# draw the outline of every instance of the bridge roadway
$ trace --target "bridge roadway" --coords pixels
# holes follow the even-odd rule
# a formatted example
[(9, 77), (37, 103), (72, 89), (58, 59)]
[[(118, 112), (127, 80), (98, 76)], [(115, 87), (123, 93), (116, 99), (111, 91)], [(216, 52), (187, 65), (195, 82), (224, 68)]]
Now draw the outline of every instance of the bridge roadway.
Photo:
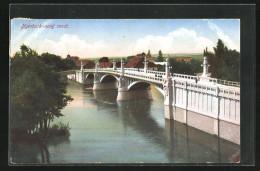
[[(158, 85), (163, 85), (164, 80), (166, 72), (151, 71), (147, 70), (149, 71), (145, 72), (144, 69), (128, 68), (124, 68), (124, 76), (127, 77), (135, 79), (137, 79), (148, 82)], [(114, 69), (112, 68), (99, 68), (98, 71), (100, 73), (112, 74), (120, 76), (122, 75), (122, 71), (121, 68)], [(96, 73), (96, 70), (94, 69), (84, 69), (83, 72), (94, 73)]]

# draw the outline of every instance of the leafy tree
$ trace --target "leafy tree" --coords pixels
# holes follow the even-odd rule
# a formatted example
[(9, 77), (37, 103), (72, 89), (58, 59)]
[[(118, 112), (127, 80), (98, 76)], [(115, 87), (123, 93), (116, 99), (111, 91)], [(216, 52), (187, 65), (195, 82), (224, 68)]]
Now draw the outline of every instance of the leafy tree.
[(146, 55), (145, 52), (141, 52), (143, 53), (137, 54), (138, 56), (145, 55)]
[(163, 56), (161, 50), (159, 50), (158, 57), (157, 58), (157, 62), (163, 62)]
[(74, 60), (73, 59), (65, 58), (66, 59), (62, 59), (61, 63), (59, 65), (59, 69), (62, 71), (71, 70), (77, 69), (81, 68), (76, 65)]
[(31, 49), (23, 44), (18, 52), (11, 58), (10, 75), (10, 121), (11, 131), (27, 133), (31, 134), (32, 133), (38, 131), (46, 131), (49, 126), (50, 122), (54, 117), (58, 117), (62, 116), (61, 109), (65, 107), (68, 102), (72, 100), (71, 96), (66, 95), (66, 89), (67, 81), (65, 77), (63, 77), (54, 70), (52, 65), (47, 65), (39, 56), (36, 51)]
[(67, 58), (63, 59), (59, 56), (52, 54), (48, 53), (44, 53), (39, 56), (42, 61), (46, 64), (53, 68), (56, 71), (63, 71), (67, 70), (78, 69), (78, 67), (76, 65), (74, 60), (72, 59)]
[(214, 46), (214, 53), (204, 50), (204, 55), (208, 57), (209, 65), (210, 63), (209, 72), (211, 73), (211, 77), (216, 78), (233, 81), (240, 81), (240, 53), (235, 50), (228, 49), (228, 47), (226, 47), (221, 39), (219, 39), (215, 48)]
[(108, 57), (103, 57), (99, 59), (99, 62), (109, 62), (109, 61)]
[(202, 72), (201, 61), (197, 59), (190, 59), (192, 60), (185, 62), (187, 61), (178, 61), (172, 58), (169, 60), (170, 64), (171, 68), (172, 66), (171, 71), (173, 73), (183, 74), (190, 75), (196, 75), (196, 73), (198, 73)]

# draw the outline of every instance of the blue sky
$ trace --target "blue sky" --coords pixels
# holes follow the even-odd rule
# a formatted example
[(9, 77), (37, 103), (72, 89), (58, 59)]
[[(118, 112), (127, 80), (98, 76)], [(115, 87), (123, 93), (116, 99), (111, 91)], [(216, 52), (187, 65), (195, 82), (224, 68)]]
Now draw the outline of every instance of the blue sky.
[[(240, 51), (240, 21), (237, 19), (137, 19), (129, 20), (107, 19), (95, 19), (91, 20), (87, 19), (54, 19), (50, 20), (36, 19), (11, 19), (11, 30), (10, 53), (11, 57), (19, 49), (21, 44), (25, 44), (34, 49), (40, 54), (44, 52), (53, 53), (64, 57), (68, 54), (85, 58), (108, 56), (117, 56), (115, 57), (134, 55), (142, 52), (146, 52), (150, 49), (152, 54), (157, 54), (160, 49), (164, 54), (171, 53), (203, 53), (203, 49), (207, 46), (209, 50), (213, 51), (213, 47), (216, 46), (218, 38), (222, 39), (228, 48)], [(23, 25), (34, 25), (32, 24), (45, 26), (54, 25), (54, 29), (48, 28), (23, 28)], [(57, 25), (68, 25), (68, 28), (57, 28)]]

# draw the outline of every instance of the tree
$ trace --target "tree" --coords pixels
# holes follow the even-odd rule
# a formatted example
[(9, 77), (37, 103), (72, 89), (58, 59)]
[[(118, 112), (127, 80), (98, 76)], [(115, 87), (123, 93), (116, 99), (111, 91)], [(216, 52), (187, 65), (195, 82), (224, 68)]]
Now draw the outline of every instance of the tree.
[(157, 58), (157, 62), (163, 62), (163, 56), (161, 50), (159, 50), (158, 57)]
[(59, 66), (59, 70), (61, 71), (72, 70), (81, 68), (76, 65), (74, 60), (69, 58), (64, 58), (66, 59), (62, 59), (60, 64), (57, 66)]
[(49, 126), (50, 121), (55, 117), (59, 117), (62, 116), (61, 109), (65, 107), (68, 102), (72, 100), (71, 96), (66, 95), (66, 90), (67, 80), (59, 74), (54, 70), (52, 65), (48, 65), (42, 61), (37, 52), (24, 45), (22, 45), (19, 52), (18, 52), (11, 58), (10, 75), (10, 121), (11, 131), (17, 132), (21, 132), (30, 134), (37, 131), (46, 131)]
[(149, 49), (147, 55), (151, 57), (151, 54)]
[(61, 56), (59, 56), (52, 54), (48, 53), (44, 53), (39, 56), (40, 58), (43, 62), (51, 67), (56, 71), (61, 71), (77, 69), (78, 67), (76, 65), (74, 60), (69, 58), (62, 59)]
[(214, 46), (214, 53), (204, 50), (204, 55), (208, 57), (209, 65), (210, 63), (209, 72), (211, 73), (211, 77), (216, 78), (232, 81), (240, 81), (240, 53), (235, 50), (228, 49), (228, 47), (226, 47), (221, 39), (219, 39), (215, 48)]
[(137, 54), (139, 56), (146, 55), (145, 52), (141, 52), (143, 53)]

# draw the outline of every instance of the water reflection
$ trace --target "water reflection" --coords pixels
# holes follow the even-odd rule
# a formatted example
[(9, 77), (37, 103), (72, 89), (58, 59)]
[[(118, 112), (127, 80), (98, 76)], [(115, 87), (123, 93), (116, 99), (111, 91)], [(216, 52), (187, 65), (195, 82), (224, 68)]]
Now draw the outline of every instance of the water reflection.
[(117, 90), (101, 91), (91, 91), (87, 90), (79, 84), (75, 83), (71, 83), (68, 87), (68, 91), (73, 97), (75, 102), (66, 107), (63, 111), (65, 115), (62, 119), (66, 122), (68, 121), (72, 127), (71, 132), (71, 144), (64, 146), (59, 144), (50, 149), (52, 163), (86, 163), (97, 162), (132, 163), (145, 162), (149, 163), (154, 162), (172, 163), (229, 162), (229, 158), (240, 149), (238, 146), (196, 129), (175, 121), (164, 119), (164, 113), (163, 98), (158, 91), (152, 88), (152, 92), (153, 100), (123, 101), (117, 101)]
[[(229, 162), (229, 158), (239, 150), (239, 146), (234, 145), (234, 144), (218, 138), (218, 137), (208, 134), (199, 130), (178, 122), (172, 120), (164, 119), (163, 111), (155, 116), (162, 118), (165, 123), (164, 127), (160, 126), (153, 116), (151, 111), (153, 103), (152, 100), (124, 101), (116, 101), (117, 91), (112, 91), (108, 92), (102, 91), (94, 91), (93, 95), (95, 99), (91, 100), (101, 109), (113, 109), (118, 108), (118, 111), (111, 110), (111, 114), (118, 117), (123, 124), (126, 131), (128, 127), (133, 128), (150, 142), (154, 144), (163, 151), (168, 159), (168, 162), (190, 162), (194, 163), (201, 162), (223, 162)], [(161, 104), (163, 107), (163, 101), (161, 100)]]
[(71, 142), (70, 141), (69, 137), (63, 137), (58, 135), (54, 137), (49, 135), (51, 133), (47, 133), (47, 135), (40, 138), (38, 136), (34, 135), (27, 135), (21, 134), (14, 139), (13, 139), (11, 144), (10, 147), (10, 162), (13, 164), (31, 164), (36, 163), (49, 164), (50, 162), (50, 155), (48, 147), (51, 146), (56, 146), (60, 144), (65, 143), (69, 144)]
[(156, 121), (152, 118), (151, 113), (151, 107), (152, 101), (150, 100), (141, 100), (137, 101), (117, 101), (118, 105), (118, 113), (122, 120), (122, 123), (127, 127), (131, 127), (133, 128), (149, 140), (150, 142), (155, 143), (161, 147), (161, 148), (165, 148), (166, 144), (166, 137), (165, 133), (164, 128), (160, 127)]

